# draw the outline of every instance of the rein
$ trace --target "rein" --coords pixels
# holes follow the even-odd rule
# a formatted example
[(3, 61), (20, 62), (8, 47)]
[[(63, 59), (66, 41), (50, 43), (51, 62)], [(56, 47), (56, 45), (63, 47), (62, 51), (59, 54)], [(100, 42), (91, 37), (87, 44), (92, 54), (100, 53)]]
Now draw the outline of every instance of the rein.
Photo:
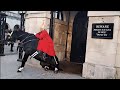
[[(20, 46), (32, 41), (37, 40), (35, 39), (29, 40), (25, 42), (24, 41), (28, 38), (33, 36), (35, 35), (30, 35), (30, 33), (27, 37), (20, 42)], [(20, 37), (26, 34), (21, 34), (23, 35), (19, 36)], [(23, 42), (24, 42), (24, 43), (23, 44)]]
[(23, 34), (18, 37), (19, 38), (24, 35), (25, 35), (27, 34)]
[(33, 36), (35, 35), (31, 35), (29, 34), (26, 38), (21, 41), (22, 44), (23, 42), (24, 41), (28, 38)]
[(20, 43), (23, 45), (29, 42), (36, 40), (37, 39), (31, 39), (33, 40), (29, 40), (23, 43)]

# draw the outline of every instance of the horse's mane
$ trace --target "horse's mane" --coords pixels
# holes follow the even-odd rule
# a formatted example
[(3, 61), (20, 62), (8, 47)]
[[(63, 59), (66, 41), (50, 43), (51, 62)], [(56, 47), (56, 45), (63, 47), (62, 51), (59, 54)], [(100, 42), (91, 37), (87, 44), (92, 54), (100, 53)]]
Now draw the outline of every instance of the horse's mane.
[(29, 34), (33, 35), (32, 34), (34, 33), (30, 33), (25, 31), (20, 30), (19, 32)]

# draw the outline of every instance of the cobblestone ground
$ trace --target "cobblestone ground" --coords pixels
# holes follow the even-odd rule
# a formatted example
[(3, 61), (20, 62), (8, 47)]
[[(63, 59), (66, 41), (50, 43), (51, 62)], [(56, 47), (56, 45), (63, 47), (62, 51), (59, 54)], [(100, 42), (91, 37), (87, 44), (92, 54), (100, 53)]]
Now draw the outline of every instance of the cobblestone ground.
[(54, 74), (54, 72), (52, 71), (44, 71), (43, 67), (42, 69), (41, 66), (39, 65), (39, 61), (38, 63), (36, 59), (37, 64), (35, 64), (33, 63), (32, 65), (28, 63), (26, 63), (26, 65), (23, 71), (24, 72), (18, 73), (17, 74), (17, 69), (20, 65), (22, 63), (17, 61), (18, 57), (18, 55), (16, 54), (13, 55), (9, 55), (3, 56), (0, 57), (0, 66), (1, 64), (0, 68), (1, 72), (0, 70), (0, 78), (3, 79), (85, 79), (83, 78), (79, 75), (75, 74), (70, 74), (63, 72), (59, 72), (58, 74)]

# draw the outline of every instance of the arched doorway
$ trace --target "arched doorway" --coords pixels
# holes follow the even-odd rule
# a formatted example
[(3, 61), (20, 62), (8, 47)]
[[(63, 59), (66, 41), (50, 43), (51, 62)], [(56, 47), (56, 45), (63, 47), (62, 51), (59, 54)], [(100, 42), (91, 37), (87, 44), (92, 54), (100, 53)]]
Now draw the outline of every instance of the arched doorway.
[(76, 15), (74, 19), (73, 25), (72, 38), (71, 48), (70, 59), (71, 62), (82, 63), (86, 62), (85, 61), (86, 46), (87, 34), (87, 24), (88, 22), (87, 11), (79, 11)]

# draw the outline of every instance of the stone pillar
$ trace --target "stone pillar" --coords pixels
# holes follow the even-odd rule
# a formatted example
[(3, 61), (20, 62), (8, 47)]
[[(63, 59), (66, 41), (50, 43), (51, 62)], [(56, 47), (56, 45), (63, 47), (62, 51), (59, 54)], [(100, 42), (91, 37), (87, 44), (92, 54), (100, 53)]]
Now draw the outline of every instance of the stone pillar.
[[(89, 13), (88, 11), (89, 21), (88, 29), (87, 40), (86, 56), (85, 63), (83, 65), (83, 71), (82, 76), (86, 78), (95, 79), (120, 79), (120, 16), (120, 12), (118, 11), (90, 11)], [(92, 36), (92, 24), (94, 23), (114, 23), (113, 34), (113, 39), (101, 39), (91, 38)]]
[(66, 51), (67, 55), (67, 59), (66, 60), (70, 61), (70, 57), (71, 49), (72, 38), (73, 26), (74, 19), (76, 15), (78, 12), (79, 11), (70, 11), (70, 15), (69, 22), (68, 26), (69, 24), (68, 32), (67, 45), (67, 53)]
[(65, 53), (66, 43), (67, 35), (67, 31), (68, 27), (67, 22), (56, 19), (55, 18), (54, 31), (54, 36), (53, 34), (54, 37), (53, 38), (55, 51), (57, 56), (59, 60), (59, 61), (63, 61), (65, 58)]
[(47, 30), (49, 34), (50, 20), (51, 16), (50, 11), (27, 11), (27, 14), (25, 18), (25, 31), (31, 33), (37, 33), (40, 31), (40, 27), (42, 24), (44, 20), (45, 23), (45, 27)]

